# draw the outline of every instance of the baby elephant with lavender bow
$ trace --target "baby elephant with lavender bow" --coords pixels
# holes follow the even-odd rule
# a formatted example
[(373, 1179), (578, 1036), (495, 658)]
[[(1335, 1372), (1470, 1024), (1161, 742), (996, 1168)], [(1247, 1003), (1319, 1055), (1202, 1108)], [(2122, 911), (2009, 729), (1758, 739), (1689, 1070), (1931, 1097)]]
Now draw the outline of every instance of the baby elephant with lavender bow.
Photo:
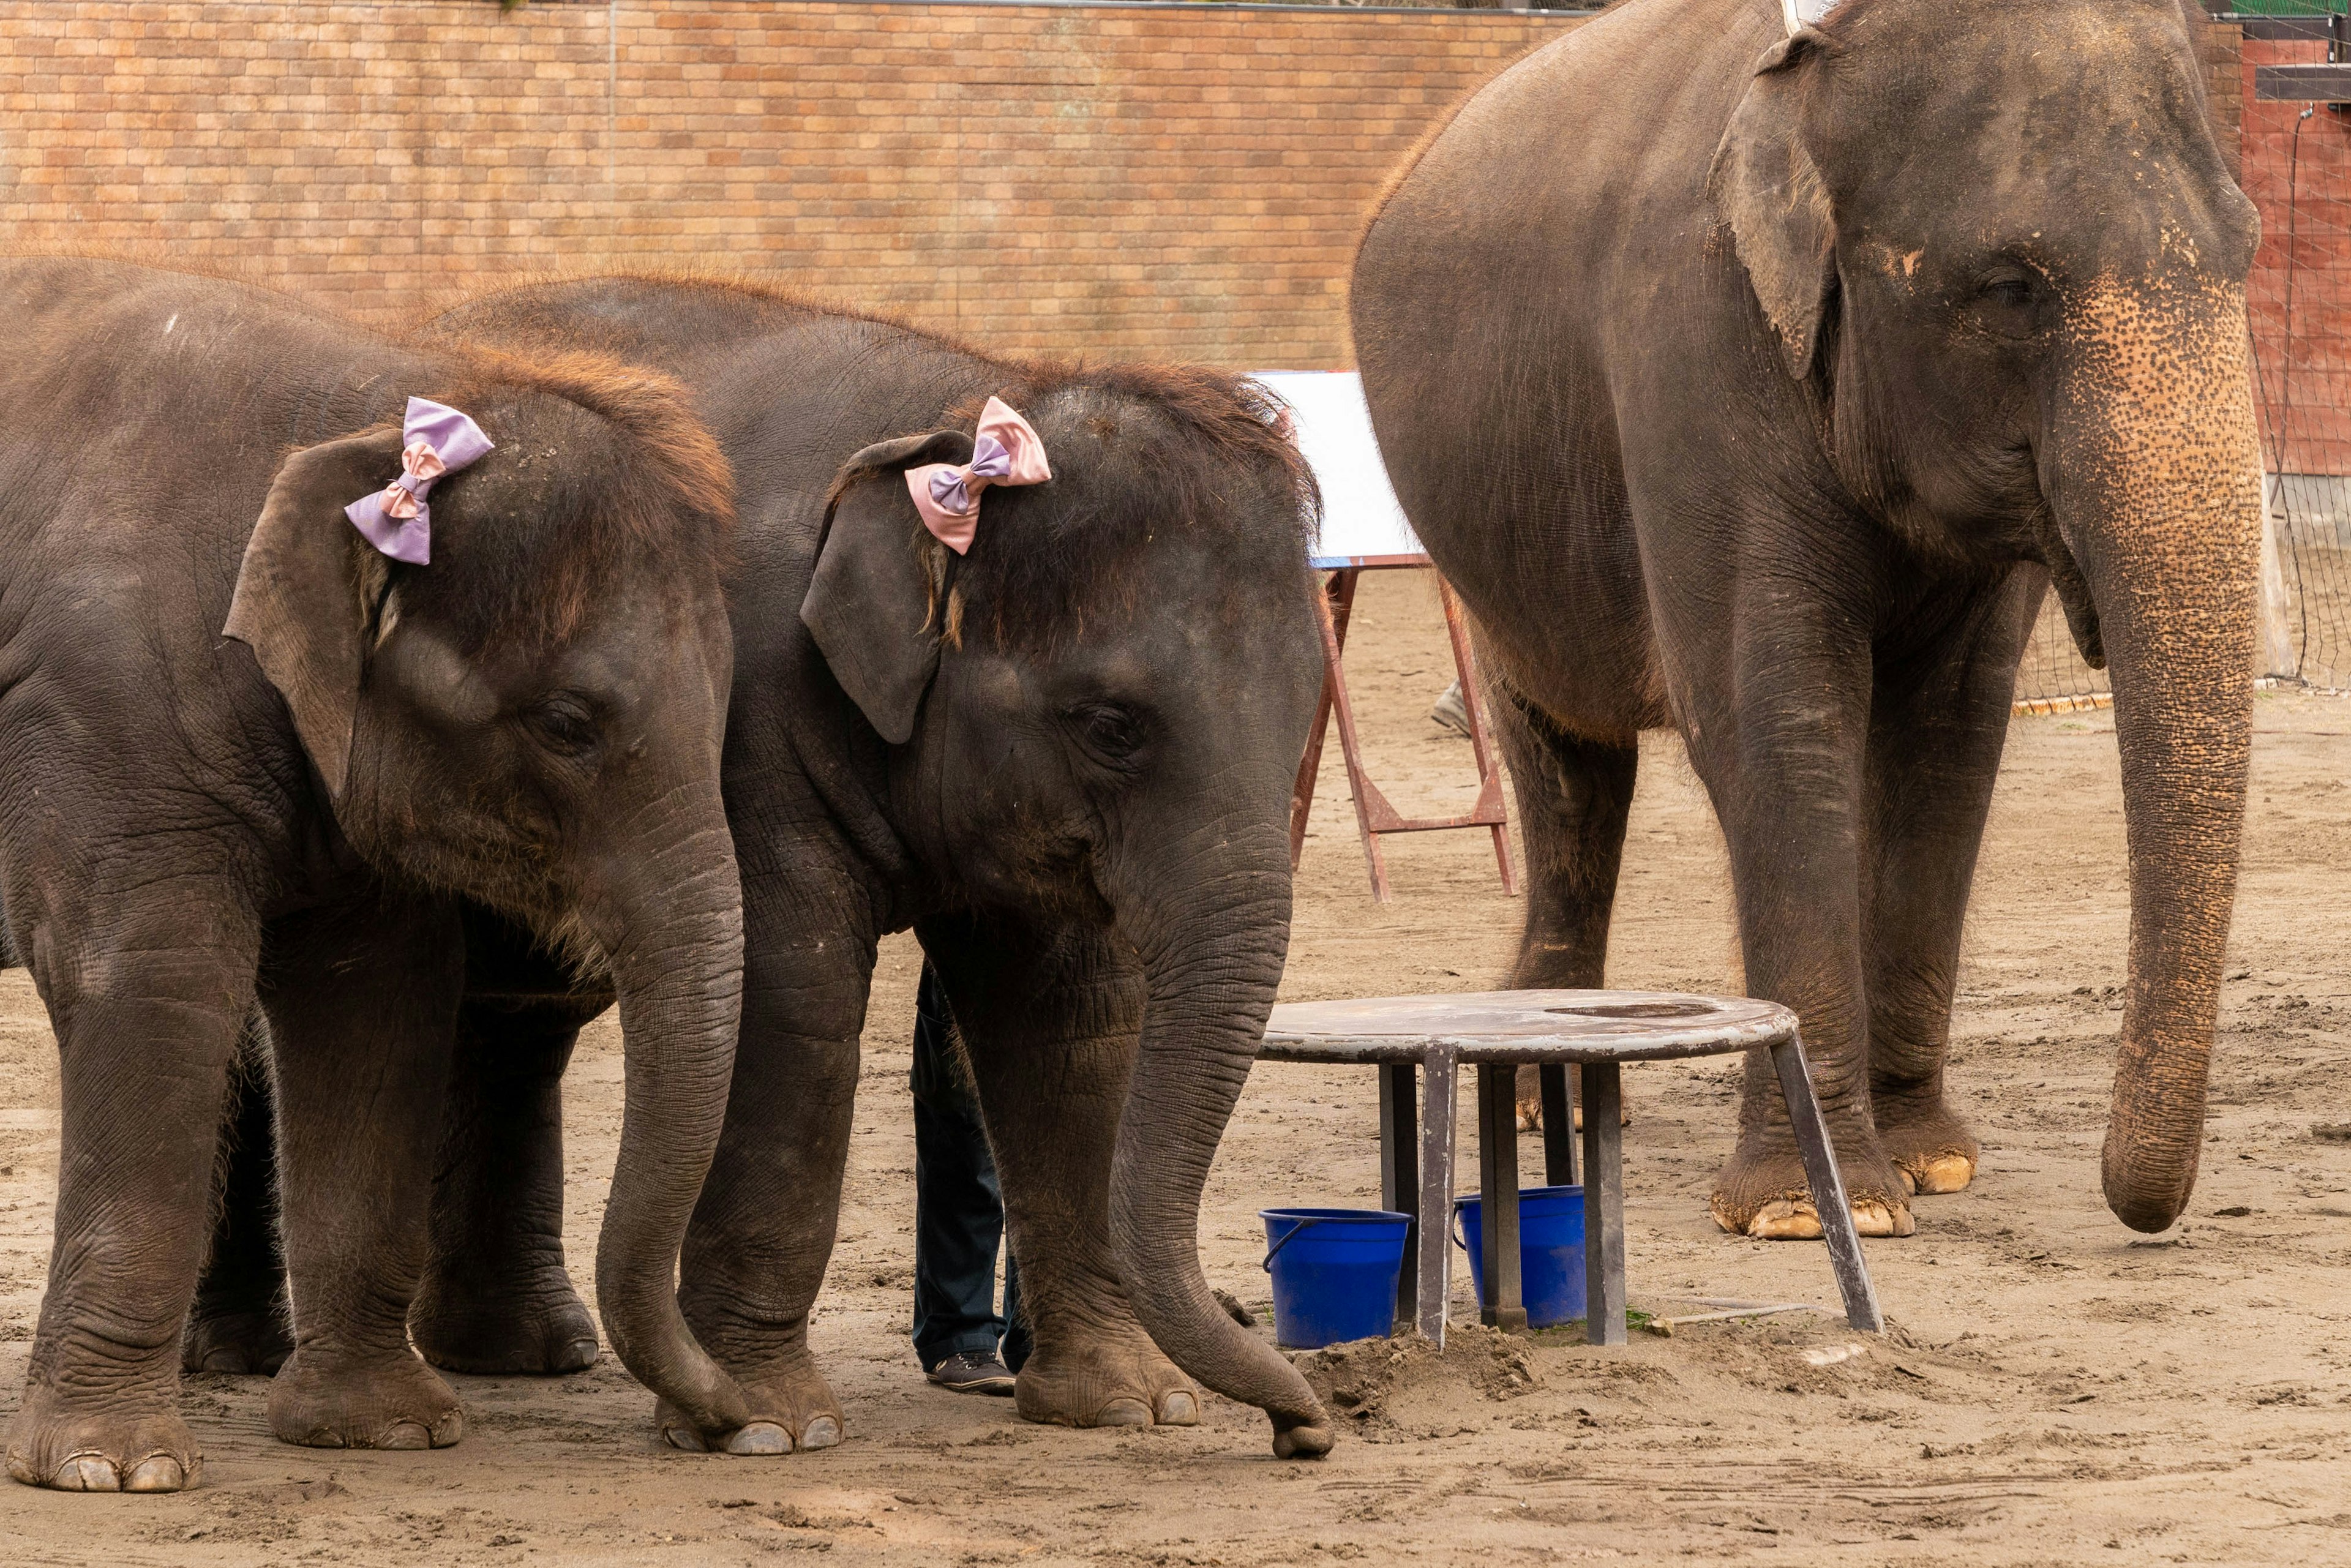
[(598, 1260), (601, 1310), (617, 1351), (701, 1438), (722, 1443), (749, 1418), (745, 1391), (697, 1344), (671, 1292), (676, 1256), (719, 1133), (739, 1013), (741, 902), (717, 772), (733, 656), (718, 579), (731, 509), (724, 457), (660, 377), (579, 355), (544, 363), (415, 350), (236, 285), (92, 260), (0, 263), (12, 351), (0, 363), (0, 894), (8, 951), (30, 966), (60, 1045), (63, 1135), (53, 1260), (6, 1464), (18, 1481), (74, 1490), (172, 1490), (197, 1479), (199, 1447), (174, 1408), (184, 1326), (204, 1260), (225, 1092), (241, 1053), (275, 1085), (294, 1342), (267, 1403), (278, 1436), (311, 1446), (419, 1448), (455, 1442), (463, 1421), (453, 1391), (409, 1346), (407, 1310), (424, 1267), (433, 1167), (460, 1010), (547, 982), (502, 955), (539, 943), (567, 955), (584, 988), (619, 995), (631, 1101)]
[[(1017, 1408), (1030, 1419), (1083, 1426), (1196, 1422), (1201, 1383), (1267, 1411), (1281, 1455), (1326, 1450), (1331, 1423), (1302, 1376), (1219, 1311), (1201, 1275), (1195, 1228), (1203, 1180), (1257, 1046), (1285, 958), (1290, 911), (1288, 795), (1321, 683), (1304, 554), (1313, 491), (1271, 400), (1239, 380), (1199, 369), (1113, 365), (1081, 371), (986, 356), (911, 329), (737, 287), (608, 278), (518, 290), (465, 307), (444, 326), (520, 352), (588, 347), (659, 367), (685, 382), (743, 480), (741, 570), (731, 592), (737, 665), (724, 774), (747, 903), (745, 1019), (724, 1138), (684, 1250), (680, 1297), (693, 1328), (755, 1396), (760, 1435), (779, 1450), (838, 1443), (846, 1421), (806, 1342), (833, 1238), (877, 937), (912, 925), (947, 987), (994, 1147), (1036, 1351), (1019, 1374)], [(577, 1013), (517, 1008), (463, 1049), (420, 1343), (435, 1361), (481, 1370), (557, 1370), (540, 1352), (579, 1312), (562, 1267), (558, 1082)], [(220, 1281), (224, 1312), (267, 1299), (266, 1270)], [(486, 1305), (528, 1300), (542, 1332), (512, 1334)], [(678, 1409), (658, 1416), (676, 1445), (703, 1442)]]

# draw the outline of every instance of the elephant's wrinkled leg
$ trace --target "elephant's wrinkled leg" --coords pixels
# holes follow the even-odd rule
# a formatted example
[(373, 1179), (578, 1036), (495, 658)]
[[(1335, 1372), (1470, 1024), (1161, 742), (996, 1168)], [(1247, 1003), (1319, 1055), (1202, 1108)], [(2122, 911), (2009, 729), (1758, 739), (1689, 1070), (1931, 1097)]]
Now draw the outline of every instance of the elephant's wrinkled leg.
[(295, 1348), (273, 1384), (268, 1406), (271, 1427), (282, 1440), (308, 1447), (373, 1448), (442, 1448), (457, 1442), (464, 1424), (456, 1396), (409, 1345), (407, 1316), (423, 1266), (434, 1156), (438, 1145), (464, 965), (454, 910), (386, 888), (371, 896), (286, 919), (272, 927), (261, 983), (279, 1107), (280, 1204), (294, 1312)]
[(428, 1261), (409, 1320), (417, 1348), (436, 1366), (471, 1374), (556, 1375), (586, 1369), (599, 1358), (598, 1328), (570, 1281), (564, 1254), (561, 1082), (584, 1017), (600, 1009), (553, 997), (542, 1003), (469, 998), (461, 1009), (440, 1157), (434, 1179)]
[(189, 1372), (233, 1375), (273, 1375), (291, 1351), (291, 1322), (277, 1223), (276, 1190), (275, 1107), (266, 1048), (253, 1029), (241, 1045), (230, 1091), (233, 1108), (221, 1134), (219, 1193), (213, 1239), (183, 1342), (183, 1367)]
[[(1725, 664), (1693, 688), (1681, 721), (1693, 763), (1708, 788), (1728, 841), (1749, 988), (1753, 994), (1786, 1004), (1799, 1014), (1820, 1104), (1826, 1117), (1857, 1228), (1863, 1235), (1904, 1236), (1915, 1230), (1906, 1190), (1877, 1134), (1869, 1097), (1865, 994), (1861, 956), (1860, 810), (1870, 687), (1869, 648), (1849, 619), (1820, 602), (1811, 582), (1759, 581), (1743, 587), (1733, 643), (1707, 652)], [(1717, 1181), (1711, 1212), (1725, 1230), (1768, 1239), (1818, 1238), (1821, 1227), (1768, 1052), (1751, 1052), (1747, 1059), (1737, 1147)], [(1703, 649), (1707, 633), (1691, 629), (1691, 643)]]
[(1946, 1099), (1944, 1071), (1965, 909), (2009, 723), (2015, 670), (2041, 598), (2037, 580), (2018, 572), (1954, 605), (1944, 628), (1917, 649), (1880, 652), (1874, 691), (1865, 798), (1870, 840), (1865, 862), (1864, 955), (1869, 1001), (1869, 1075), (1873, 1112), (1886, 1151), (1913, 1193), (1957, 1192), (1971, 1181), (1980, 1153), (1976, 1137)]
[[(1527, 861), (1527, 909), (1520, 950), (1509, 984), (1513, 988), (1590, 988), (1603, 987), (1608, 931), (1638, 762), (1637, 741), (1603, 742), (1569, 734), (1513, 691), (1499, 687), (1493, 708), (1497, 730), (1513, 781)], [(1521, 1068), (1515, 1083), (1520, 1127), (1530, 1131), (1541, 1122), (1540, 1070)]]
[[(829, 1448), (841, 1442), (846, 1424), (841, 1407), (810, 1353), (806, 1331), (834, 1243), (860, 1061), (860, 1045), (874, 953), (871, 938), (802, 935), (812, 924), (799, 879), (764, 874), (754, 862), (745, 866), (746, 970), (742, 1030), (721, 1143), (702, 1192), (682, 1253), (680, 1304), (697, 1338), (750, 1395), (754, 1417), (729, 1438), (729, 1452), (764, 1456)], [(699, 1449), (703, 1440), (665, 1402), (656, 1408), (656, 1425), (672, 1446)]]
[(1199, 1389), (1157, 1347), (1137, 1320), (1113, 1263), (1109, 1233), (1109, 1187), (1115, 1135), (1132, 1072), (1144, 997), (1141, 972), (1109, 933), (1076, 923), (1040, 926), (993, 912), (987, 918), (923, 922), (917, 929), (946, 989), (971, 1066), (1001, 1186), (1011, 1248), (1019, 1263), (1019, 1299), (1035, 1346), (1017, 1376), (1016, 1408), (1029, 1420), (1077, 1427), (1196, 1424), (1201, 1409)]
[[(7, 1469), (22, 1483), (76, 1490), (176, 1490), (198, 1480), (202, 1455), (175, 1409), (182, 1339), (208, 1235), (215, 1160), (227, 1076), (250, 1006), (258, 932), (246, 912), (159, 879), (116, 906), (25, 916), (39, 935), (25, 944), (59, 1041), (62, 1110), (60, 1174), (51, 1260), (22, 1403), (7, 1430)], [(37, 905), (10, 886), (11, 915)]]

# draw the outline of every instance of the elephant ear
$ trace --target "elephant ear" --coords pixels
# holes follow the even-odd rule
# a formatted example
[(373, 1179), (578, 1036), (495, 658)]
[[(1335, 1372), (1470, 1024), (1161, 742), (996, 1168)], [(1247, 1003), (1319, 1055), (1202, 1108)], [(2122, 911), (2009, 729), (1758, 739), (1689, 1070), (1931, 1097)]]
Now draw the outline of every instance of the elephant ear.
[(1754, 290), (1779, 338), (1788, 373), (1800, 380), (1810, 374), (1831, 289), (1835, 282), (1834, 214), (1820, 172), (1802, 145), (1799, 124), (1803, 61), (1828, 45), (1825, 35), (1807, 26), (1766, 49), (1723, 137), (1709, 172), (1708, 193), (1729, 226)]
[(402, 432), (394, 427), (314, 445), (290, 455), (279, 467), (244, 556), (224, 635), (249, 644), (263, 671), (286, 701), (303, 747), (339, 805), (344, 794), (368, 622), (389, 575), (380, 558), (344, 516), (344, 507), (381, 487), (399, 469)]
[(969, 462), (972, 440), (967, 433), (942, 430), (875, 444), (853, 455), (841, 469), (831, 486), (814, 573), (799, 613), (835, 678), (886, 743), (898, 746), (911, 737), (917, 709), (937, 667), (942, 629), (934, 614), (935, 586), (919, 517), (902, 475), (916, 464)]

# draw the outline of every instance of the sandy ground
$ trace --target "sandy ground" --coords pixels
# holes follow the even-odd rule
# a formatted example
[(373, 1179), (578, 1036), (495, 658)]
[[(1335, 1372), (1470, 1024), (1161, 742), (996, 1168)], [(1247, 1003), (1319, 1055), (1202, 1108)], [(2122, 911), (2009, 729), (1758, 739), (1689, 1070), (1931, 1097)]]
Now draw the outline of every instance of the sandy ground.
[[(1811, 1563), (2351, 1563), (2351, 1145), (2316, 1140), (2313, 1124), (2350, 1122), (2351, 985), (2344, 955), (2351, 896), (2351, 703), (2263, 696), (2246, 871), (2223, 1007), (2205, 1173), (2187, 1222), (2162, 1238), (2135, 1237), (2106, 1215), (2095, 1182), (2126, 929), (2123, 836), (2111, 725), (2105, 715), (2018, 720), (1980, 878), (1955, 1036), (1956, 1091), (1983, 1137), (1987, 1159), (1970, 1191), (1921, 1201), (1917, 1237), (1868, 1244), (1892, 1330), (1839, 1363), (1815, 1364), (1858, 1339), (1830, 1315), (1699, 1328), (1596, 1352), (1559, 1333), (1508, 1340), (1473, 1328), (1441, 1357), (1374, 1343), (1312, 1369), (1353, 1401), (1349, 1437), (1322, 1464), (1276, 1463), (1259, 1415), (1211, 1397), (1199, 1428), (1089, 1433), (1028, 1427), (1002, 1402), (956, 1397), (925, 1386), (909, 1346), (911, 1124), (905, 1082), (914, 951), (890, 942), (876, 988), (841, 1240), (813, 1335), (852, 1423), (843, 1447), (778, 1461), (673, 1455), (653, 1444), (650, 1398), (611, 1362), (568, 1380), (456, 1378), (470, 1420), (460, 1447), (426, 1455), (311, 1452), (271, 1440), (258, 1379), (194, 1378), (183, 1398), (208, 1457), (203, 1489), (170, 1498), (78, 1497), (0, 1486), (0, 1561), (46, 1563), (738, 1563), (811, 1552), (851, 1562), (1231, 1563), (1762, 1561)], [(1487, 987), (1504, 970), (1520, 913), (1499, 890), (1483, 833), (1391, 841), (1395, 902), (1373, 904), (1335, 767), (1317, 803), (1285, 996), (1299, 998)], [(1636, 1307), (1699, 1298), (1834, 1301), (1821, 1248), (1723, 1237), (1705, 1215), (1708, 1179), (1730, 1144), (1733, 1061), (1628, 1071), (1628, 1261)], [(1375, 1094), (1368, 1073), (1261, 1066), (1222, 1149), (1201, 1223), (1210, 1279), (1263, 1306), (1259, 1206), (1376, 1202)], [(1676, 743), (1646, 753), (1610, 974), (1615, 984), (1703, 990), (1738, 984), (1720, 839)], [(29, 985), (0, 976), (0, 1406), (13, 1409), (42, 1286), (57, 1155), (55, 1050)], [(1396, 573), (1364, 589), (1353, 667), (1375, 773), (1406, 810), (1469, 799), (1469, 750), (1423, 716), (1450, 671), (1427, 580)], [(594, 1029), (569, 1082), (574, 1266), (583, 1291), (620, 1112), (618, 1040), (609, 1022)]]

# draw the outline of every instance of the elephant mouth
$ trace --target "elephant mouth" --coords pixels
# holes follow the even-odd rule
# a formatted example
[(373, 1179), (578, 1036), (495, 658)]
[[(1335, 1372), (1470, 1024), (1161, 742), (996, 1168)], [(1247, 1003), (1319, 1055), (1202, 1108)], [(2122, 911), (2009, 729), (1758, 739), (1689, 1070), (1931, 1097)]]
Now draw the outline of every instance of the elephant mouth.
[(2093, 669), (2105, 669), (2106, 663), (2097, 607), (2074, 553), (2063, 537), (2053, 511), (2044, 505), (2035, 511), (2035, 530), (2040, 558), (2048, 570), (2076, 645), (2085, 664)]

